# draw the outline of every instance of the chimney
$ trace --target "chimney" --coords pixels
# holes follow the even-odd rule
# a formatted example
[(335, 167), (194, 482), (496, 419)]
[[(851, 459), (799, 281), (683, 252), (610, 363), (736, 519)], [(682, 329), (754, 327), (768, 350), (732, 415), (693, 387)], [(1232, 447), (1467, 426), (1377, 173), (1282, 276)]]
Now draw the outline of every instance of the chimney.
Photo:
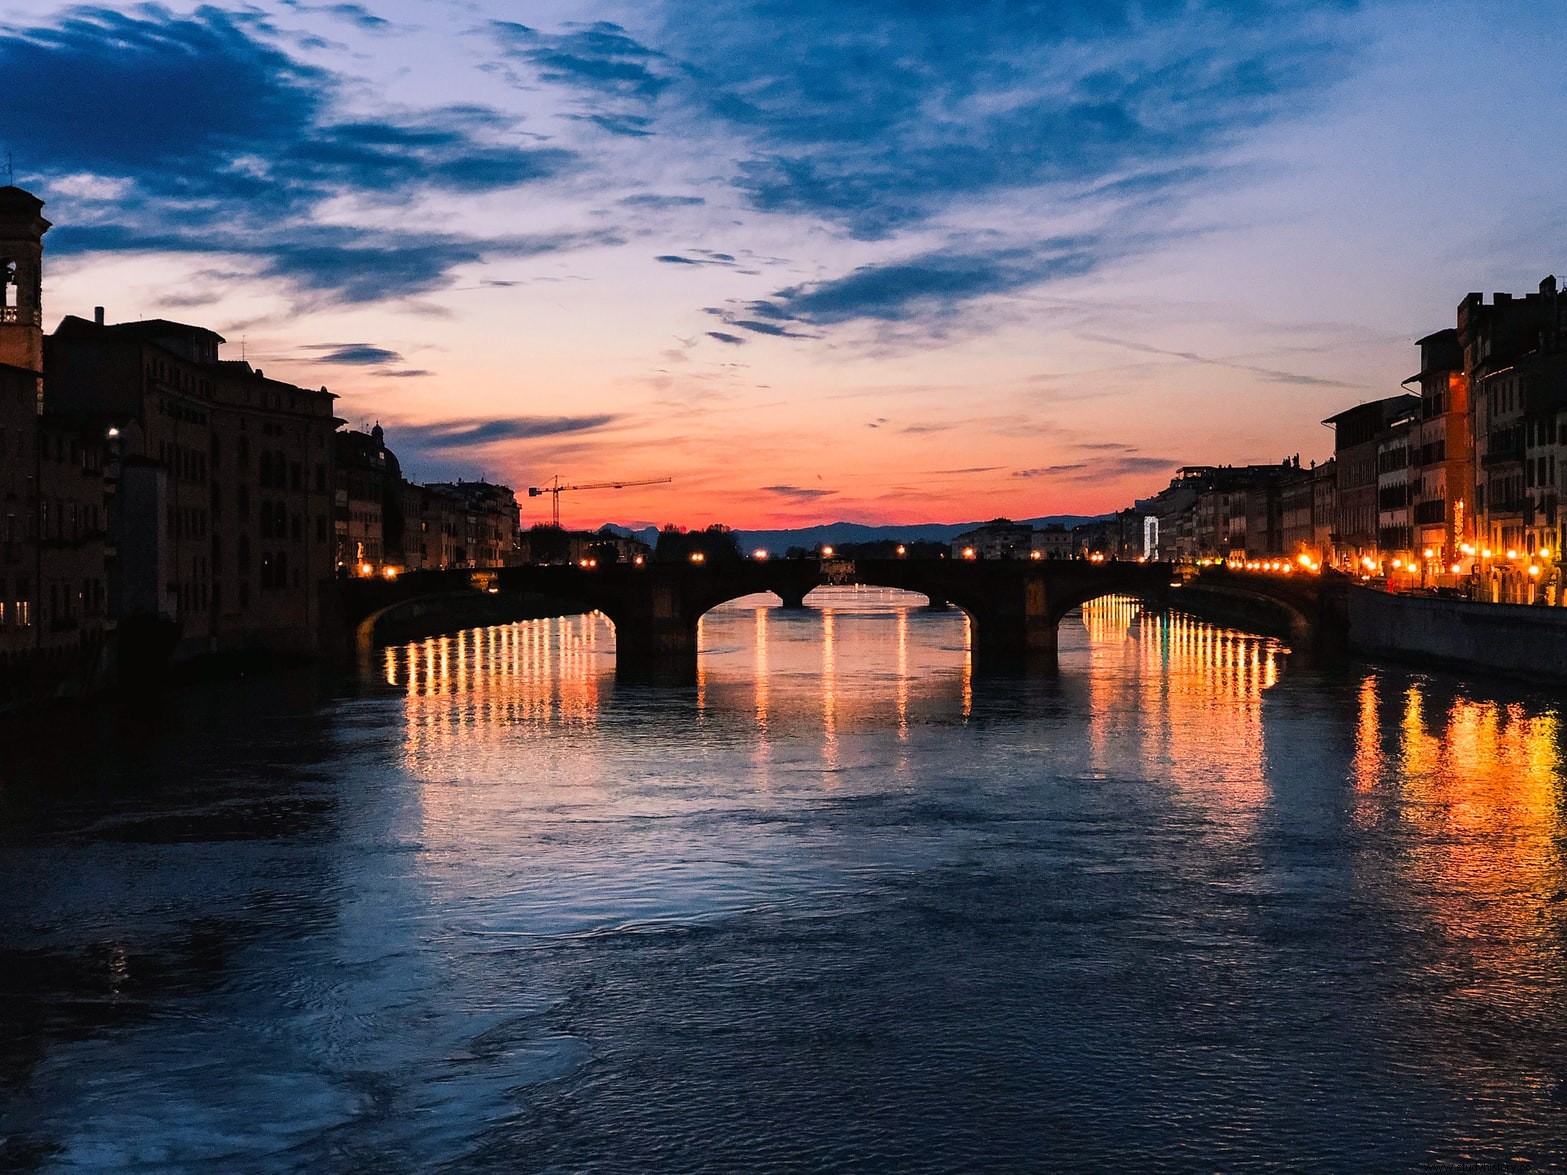
[(94, 321), (96, 326), (103, 326), (105, 323), (105, 308), (102, 306), (96, 306), (94, 309)]

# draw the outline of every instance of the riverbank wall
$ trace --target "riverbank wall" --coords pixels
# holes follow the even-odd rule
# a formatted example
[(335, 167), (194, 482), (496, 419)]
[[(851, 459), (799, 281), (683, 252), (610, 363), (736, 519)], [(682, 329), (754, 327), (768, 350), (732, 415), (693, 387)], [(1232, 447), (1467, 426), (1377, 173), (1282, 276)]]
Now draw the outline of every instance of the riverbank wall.
[(1391, 594), (1363, 587), (1352, 587), (1348, 597), (1349, 649), (1354, 654), (1464, 671), (1480, 671), (1531, 680), (1567, 684), (1567, 609)]

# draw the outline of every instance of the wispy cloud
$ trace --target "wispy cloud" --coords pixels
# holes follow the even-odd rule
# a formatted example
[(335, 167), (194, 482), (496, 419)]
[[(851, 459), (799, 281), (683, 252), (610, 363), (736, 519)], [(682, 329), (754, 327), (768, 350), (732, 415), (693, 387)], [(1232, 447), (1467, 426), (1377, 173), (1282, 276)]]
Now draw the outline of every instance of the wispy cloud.
[(611, 413), (594, 415), (545, 417), (535, 416), (514, 417), (495, 420), (459, 420), (420, 424), (400, 424), (396, 426), (396, 436), (399, 446), (406, 444), (426, 452), (434, 452), (486, 445), (503, 441), (526, 440), (602, 430), (619, 419)]
[(922, 322), (935, 330), (959, 308), (976, 299), (1014, 292), (1053, 279), (1092, 272), (1113, 250), (1097, 238), (1056, 238), (1028, 248), (1008, 245), (989, 249), (931, 252), (900, 261), (863, 266), (840, 278), (782, 289), (769, 298), (747, 304), (742, 313), (719, 311), (730, 324), (757, 332), (800, 337), (782, 324), (803, 324), (815, 327), (859, 321), (890, 323)]
[(1195, 352), (1165, 349), (1144, 343), (1095, 334), (1083, 334), (1083, 338), (1124, 348), (1135, 352), (1178, 359), (1195, 364), (1231, 369), (1257, 375), (1270, 382), (1304, 386), (1347, 389), (1359, 387), (1363, 385), (1281, 370), (1228, 359), (1205, 356)]
[(305, 350), (319, 353), (312, 356), (310, 361), (316, 363), (355, 366), (374, 366), (401, 362), (403, 357), (396, 351), (366, 343), (342, 343), (305, 345)]
[(916, 6), (887, 0), (845, 7), (822, 3), (781, 6), (770, 0), (742, 0), (717, 10), (696, 0), (672, 0), (660, 8), (659, 52), (683, 67), (669, 95), (721, 122), (748, 147), (733, 181), (755, 207), (834, 221), (864, 239), (882, 238), (946, 212), (953, 204), (1031, 188), (1055, 188), (1063, 194), (1116, 184), (1115, 199), (1180, 192), (1214, 165), (1215, 150), (1301, 101), (1345, 52), (1315, 0), (1193, 0), (1181, 3), (1110, 0), (1064, 5)]
[(490, 27), (496, 43), (507, 63), (528, 69), (537, 79), (567, 87), (577, 94), (581, 113), (576, 116), (613, 135), (640, 138), (654, 134), (654, 123), (649, 111), (661, 92), (671, 84), (673, 74), (664, 54), (630, 37), (621, 26), (608, 22), (569, 23), (559, 32), (547, 32), (515, 22), (497, 21)]
[(725, 268), (735, 268), (738, 263), (732, 254), (696, 249), (687, 254), (667, 254), (655, 256), (655, 261), (665, 264), (695, 266), (699, 267), (710, 266)]
[(1183, 463), (1174, 458), (1121, 454), (1082, 462), (1073, 462), (1015, 470), (1011, 476), (1026, 479), (1060, 479), (1074, 482), (1109, 481), (1125, 476), (1168, 472), (1177, 468)]
[[(337, 115), (342, 78), (290, 56), (277, 29), (255, 12), (203, 7), (186, 16), (146, 3), (124, 10), (84, 5), (69, 9), (53, 24), (0, 29), (0, 71), (8, 80), (6, 144), (44, 173), (41, 190), (65, 212), (50, 242), (61, 253), (127, 250), (234, 254), (260, 260), (262, 272), (308, 292), (349, 301), (381, 300), (440, 288), (454, 268), (480, 257), (511, 252), (505, 243), (387, 226), (359, 228), (318, 216), (328, 202), (351, 200), (370, 206), (406, 202), (418, 193), (478, 194), (546, 181), (572, 170), (576, 158), (564, 148), (517, 141), (510, 118), (492, 109), (470, 105), (390, 112), (374, 122)], [(536, 241), (540, 248), (572, 247), (575, 236)], [(352, 6), (335, 6), (361, 24), (376, 19)]]
[(775, 485), (762, 487), (763, 492), (788, 499), (800, 501), (808, 501), (837, 495), (838, 491), (834, 489), (813, 488), (788, 485)]

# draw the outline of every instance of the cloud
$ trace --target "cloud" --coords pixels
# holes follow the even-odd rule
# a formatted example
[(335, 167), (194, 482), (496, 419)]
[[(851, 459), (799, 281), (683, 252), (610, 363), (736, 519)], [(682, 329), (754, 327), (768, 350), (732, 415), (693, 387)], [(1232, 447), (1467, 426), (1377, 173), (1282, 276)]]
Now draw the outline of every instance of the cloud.
[(779, 323), (800, 323), (818, 326), (858, 321), (938, 323), (975, 299), (1014, 292), (1050, 280), (1091, 272), (1112, 252), (1104, 242), (1091, 238), (1055, 238), (1030, 247), (1008, 246), (964, 252), (936, 251), (903, 260), (863, 266), (840, 278), (782, 289), (766, 299), (746, 304), (750, 319), (729, 318), (734, 325), (773, 334), (789, 334)]
[(1089, 466), (1083, 463), (1071, 463), (1042, 467), (1029, 468), (1015, 471), (1012, 476), (1022, 478), (1054, 477), (1087, 469)]
[(345, 344), (315, 344), (306, 346), (304, 350), (323, 352), (311, 357), (311, 362), (355, 366), (371, 366), (402, 362), (402, 356), (398, 352), (366, 343), (349, 343)]
[(371, 12), (359, 3), (311, 4), (298, 0), (281, 0), (285, 6), (296, 11), (311, 13), (324, 13), (351, 24), (363, 31), (375, 33), (386, 31), (392, 27), (391, 22)]
[(1290, 372), (1226, 359), (1205, 356), (1194, 352), (1165, 349), (1143, 343), (1094, 334), (1083, 334), (1083, 338), (1125, 348), (1137, 352), (1179, 359), (1196, 364), (1226, 368), (1258, 375), (1267, 381), (1292, 385), (1345, 389), (1359, 388), (1363, 385)]
[(1018, 478), (1052, 478), (1078, 482), (1110, 480), (1125, 476), (1167, 472), (1181, 466), (1181, 461), (1171, 458), (1124, 454), (1096, 459), (1090, 462), (1077, 462), (1015, 470), (1011, 476)]
[(730, 254), (698, 249), (690, 251), (695, 255), (670, 254), (658, 255), (654, 259), (661, 263), (678, 265), (699, 266), (714, 266), (732, 268), (736, 266), (736, 258)]
[(433, 371), (425, 369), (402, 368), (404, 369), (387, 369), (379, 370), (374, 374), (379, 378), (422, 378), (434, 375)]
[(398, 449), (405, 445), (424, 452), (438, 452), (491, 444), (502, 441), (535, 439), (601, 430), (620, 418), (612, 414), (542, 417), (531, 416), (484, 420), (469, 419), (420, 424), (399, 424), (395, 428)]
[(493, 27), (497, 41), (510, 56), (534, 66), (545, 80), (565, 83), (595, 92), (652, 99), (669, 84), (669, 78), (654, 70), (664, 55), (632, 39), (622, 27), (609, 22), (569, 23), (566, 32), (551, 35), (515, 22), (497, 22)]
[(325, 6), (326, 11), (367, 31), (381, 31), (389, 27), (390, 22), (372, 13), (362, 5), (355, 3), (340, 3)]
[(942, 5), (876, 0), (850, 6), (777, 4), (775, 0), (735, 0), (719, 10), (697, 0), (670, 0), (654, 40), (682, 68), (666, 96), (717, 120), (743, 145), (733, 182), (755, 208), (833, 221), (861, 239), (880, 239), (944, 213), (955, 203), (1037, 188), (1055, 188), (1065, 195), (1090, 187), (1140, 199), (1184, 189), (1207, 173), (1218, 150), (1269, 119), (1288, 113), (1343, 64), (1345, 36), (1330, 19), (1353, 5), (1300, 0), (1093, 0), (1064, 4)]
[(762, 486), (763, 492), (799, 501), (805, 501), (818, 499), (838, 494), (838, 490), (801, 487), (786, 485)]
[[(638, 11), (638, 30), (612, 24), (566, 25), (554, 32), (497, 23), (492, 32), (506, 60), (527, 74), (526, 84), (555, 82), (611, 134), (672, 138), (727, 178), (733, 192), (753, 210), (829, 227), (859, 240), (897, 242), (918, 236), (927, 252), (862, 267), (839, 277), (788, 287), (757, 303), (723, 310), (726, 323), (756, 333), (817, 338), (788, 324), (828, 327), (849, 323), (940, 325), (942, 334), (985, 300), (1077, 276), (1167, 240), (1178, 208), (1234, 173), (1232, 149), (1269, 122), (1300, 115), (1343, 70), (1353, 51), (1352, 0), (1109, 0), (969, 6), (877, 0), (846, 6), (734, 0), (720, 7), (691, 0), (669, 0)], [(954, 229), (981, 217), (1009, 227), (1006, 241), (977, 249)], [(1071, 215), (1075, 244), (1038, 225), (1058, 224)]]
[(250, 256), (257, 264), (256, 275), (290, 282), (296, 290), (347, 303), (369, 303), (405, 298), (446, 288), (454, 268), (497, 258), (524, 258), (596, 244), (618, 244), (620, 239), (608, 231), (494, 237), (487, 240), (409, 230), (302, 224), (281, 227), (273, 234), (259, 227), (213, 225), (198, 233), (185, 226), (172, 230), (113, 223), (64, 227), (51, 232), (51, 242), (61, 252), (165, 250), (190, 254), (205, 253)]
[(600, 414), (580, 417), (507, 417), (500, 420), (439, 420), (423, 425), (387, 422), (387, 442), (406, 468), (421, 467), (454, 468), (453, 462), (466, 451), (515, 440), (535, 440), (601, 431), (620, 419), (616, 415)]
[(708, 336), (722, 343), (734, 345), (743, 345), (748, 341), (741, 337), (726, 332), (714, 331), (706, 332)]
[(610, 134), (641, 139), (654, 134), (654, 122), (648, 111), (674, 77), (663, 54), (630, 37), (623, 28), (610, 22), (568, 23), (560, 33), (549, 33), (516, 22), (496, 21), (489, 27), (496, 44), (507, 64), (524, 68), (531, 77), (567, 88), (575, 94), (582, 113), (568, 116), (590, 122)]
[(695, 196), (663, 195), (647, 193), (640, 193), (621, 198), (616, 204), (627, 207), (665, 210), (678, 207), (699, 206), (707, 203), (704, 198)]
[[(183, 16), (149, 3), (124, 10), (84, 5), (66, 10), (53, 25), (0, 29), (0, 69), (8, 84), (6, 144), (23, 159), (41, 161), (41, 193), (54, 204), (51, 244), (61, 254), (114, 250), (232, 253), (263, 259), (262, 272), (303, 290), (352, 302), (440, 288), (454, 268), (491, 252), (491, 242), (391, 227), (359, 228), (319, 215), (328, 203), (389, 207), (406, 203), (420, 193), (479, 194), (547, 181), (571, 171), (577, 160), (563, 148), (518, 140), (509, 119), (488, 108), (468, 105), (390, 112), (374, 121), (336, 116), (344, 82), (330, 71), (298, 61), (277, 44), (282, 34), (252, 11), (234, 13), (207, 6)], [(429, 248), (437, 238), (458, 248)], [(96, 179), (84, 197), (82, 176)]]

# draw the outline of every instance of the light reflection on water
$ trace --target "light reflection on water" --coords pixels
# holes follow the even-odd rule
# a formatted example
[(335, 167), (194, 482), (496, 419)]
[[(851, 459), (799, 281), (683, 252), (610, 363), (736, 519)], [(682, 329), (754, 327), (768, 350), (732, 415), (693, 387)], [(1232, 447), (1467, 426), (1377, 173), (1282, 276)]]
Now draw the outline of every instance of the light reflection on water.
[[(365, 691), (295, 710), (213, 691), (199, 722), (129, 749), (119, 737), (0, 761), (0, 893), (13, 895), (0, 941), (0, 1030), (0, 1164), (151, 1169), (727, 1169), (1257, 1169), (1404, 1170), (1421, 1163), (1560, 1158), (1567, 1131), (1567, 886), (1561, 729), (1554, 700), (1384, 668), (1325, 674), (1293, 666), (1278, 642), (1107, 598), (1064, 623), (1059, 677), (1017, 682), (975, 677), (967, 618), (898, 592), (836, 588), (792, 612), (751, 597), (708, 614), (694, 689), (618, 686), (610, 624), (595, 614), (463, 632), (385, 650)], [(56, 795), (67, 762), (90, 763), (93, 787)]]

